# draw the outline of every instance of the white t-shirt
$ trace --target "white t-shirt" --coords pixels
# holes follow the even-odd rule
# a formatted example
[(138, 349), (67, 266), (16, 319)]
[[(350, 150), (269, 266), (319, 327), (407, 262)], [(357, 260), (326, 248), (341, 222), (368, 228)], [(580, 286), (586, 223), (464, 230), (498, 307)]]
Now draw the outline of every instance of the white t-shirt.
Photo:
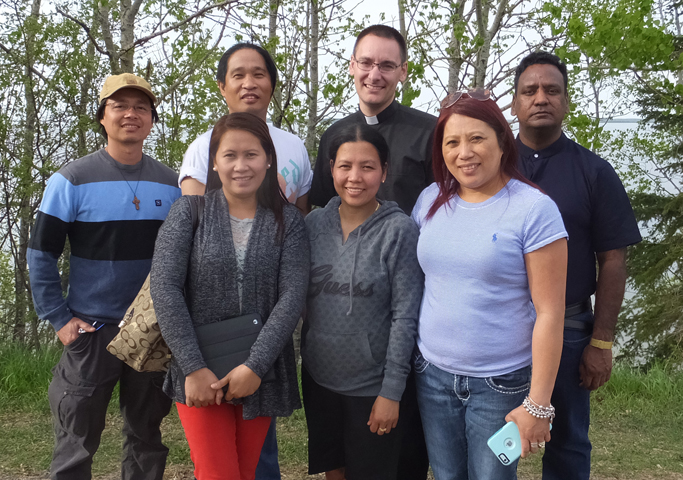
[[(293, 203), (300, 197), (308, 193), (311, 186), (312, 172), (307, 151), (302, 141), (297, 136), (268, 124), (269, 131), (276, 150), (279, 182), (281, 187), (289, 201)], [(213, 128), (198, 137), (190, 145), (185, 153), (179, 175), (178, 184), (180, 185), (184, 178), (190, 177), (206, 185), (208, 169), (210, 140)]]
[(425, 275), (425, 286), (418, 326), (418, 346), (424, 358), (438, 367), (450, 373), (481, 378), (509, 373), (530, 364), (532, 337), (536, 316), (530, 293), (524, 255), (567, 236), (559, 210), (552, 200), (534, 187), (513, 179), (495, 195), (482, 203), (469, 203), (456, 196), (439, 208), (430, 220), (425, 217), (440, 191), (436, 182), (422, 192), (411, 214), (420, 229), (417, 251), (419, 262)]

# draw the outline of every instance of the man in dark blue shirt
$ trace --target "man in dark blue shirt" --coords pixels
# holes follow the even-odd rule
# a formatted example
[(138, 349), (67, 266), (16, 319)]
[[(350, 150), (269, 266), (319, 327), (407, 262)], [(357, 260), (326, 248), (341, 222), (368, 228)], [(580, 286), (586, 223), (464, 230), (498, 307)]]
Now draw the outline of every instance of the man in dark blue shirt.
[[(535, 52), (524, 58), (516, 70), (512, 113), (518, 117), (520, 128), (517, 141), (520, 154), (519, 167), (523, 174), (547, 193), (558, 205), (568, 233), (568, 267), (564, 340), (561, 362), (552, 398), (557, 414), (543, 460), (543, 480), (589, 479), (590, 473), (590, 456), (591, 446), (588, 436), (590, 405), (590, 391), (597, 389), (609, 380), (612, 367), (612, 345), (614, 331), (624, 295), (626, 278), (626, 247), (639, 242), (641, 238), (631, 206), (622, 183), (609, 163), (565, 136), (562, 130), (562, 122), (568, 112), (567, 73), (566, 67), (557, 56), (544, 52)], [(594, 293), (595, 297), (594, 314), (590, 298)]]

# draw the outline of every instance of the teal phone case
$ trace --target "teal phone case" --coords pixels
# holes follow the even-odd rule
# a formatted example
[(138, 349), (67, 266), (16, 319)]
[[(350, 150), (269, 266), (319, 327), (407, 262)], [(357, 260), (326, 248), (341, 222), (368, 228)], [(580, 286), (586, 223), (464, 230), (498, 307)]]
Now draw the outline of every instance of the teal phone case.
[[(520, 457), (522, 452), (521, 444), (521, 440), (518, 428), (514, 422), (509, 422), (487, 440), (487, 443), (489, 447), (497, 457), (504, 465), (508, 465), (512, 463)], [(552, 423), (549, 427), (552, 432)]]
[(520, 457), (522, 452), (520, 435), (518, 428), (514, 422), (509, 422), (490, 437), (487, 443), (489, 447), (497, 457), (502, 464), (507, 465), (511, 464)]

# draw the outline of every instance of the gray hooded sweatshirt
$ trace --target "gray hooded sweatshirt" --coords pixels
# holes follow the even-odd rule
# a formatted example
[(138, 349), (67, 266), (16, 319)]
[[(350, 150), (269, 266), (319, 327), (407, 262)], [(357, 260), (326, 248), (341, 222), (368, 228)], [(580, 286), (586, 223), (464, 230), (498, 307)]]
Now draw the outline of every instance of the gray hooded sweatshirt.
[(339, 213), (340, 197), (333, 197), (324, 208), (313, 211), (306, 218), (311, 247), (311, 268), (301, 351), (304, 366), (318, 384), (337, 393), (352, 396), (380, 396), (400, 402), (410, 368), (410, 360), (416, 337), (418, 313), (423, 291), (424, 279), (417, 257), (418, 227), (393, 201), (381, 201), (381, 206), (361, 225), (351, 233), (344, 244)]

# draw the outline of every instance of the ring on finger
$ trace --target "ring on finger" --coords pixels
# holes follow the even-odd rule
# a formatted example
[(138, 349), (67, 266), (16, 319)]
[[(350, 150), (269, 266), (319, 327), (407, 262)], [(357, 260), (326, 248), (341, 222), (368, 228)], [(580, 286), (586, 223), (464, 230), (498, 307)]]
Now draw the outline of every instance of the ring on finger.
[(531, 448), (534, 449), (538, 448), (539, 446), (539, 444), (535, 442), (531, 442), (530, 445)]
[(539, 448), (544, 448), (545, 446), (545, 441), (541, 442), (539, 442), (538, 445)]
[(384, 433), (388, 430), (385, 428), (380, 427), (379, 430), (380, 432)]

